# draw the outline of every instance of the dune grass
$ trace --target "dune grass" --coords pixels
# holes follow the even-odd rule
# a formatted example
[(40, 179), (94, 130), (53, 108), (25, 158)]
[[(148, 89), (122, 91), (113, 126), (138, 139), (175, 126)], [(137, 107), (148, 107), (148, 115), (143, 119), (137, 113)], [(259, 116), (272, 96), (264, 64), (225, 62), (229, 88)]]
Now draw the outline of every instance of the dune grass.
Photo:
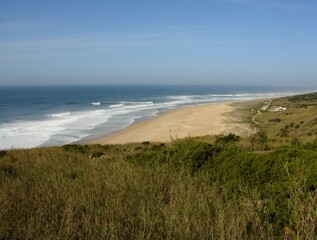
[[(315, 226), (317, 218), (316, 212), (317, 160), (317, 152), (304, 147), (288, 147), (261, 154), (248, 152), (240, 147), (238, 141), (219, 137), (217, 142), (212, 145), (192, 139), (177, 141), (169, 145), (157, 144), (136, 144), (112, 146), (93, 145), (89, 146), (72, 145), (62, 147), (7, 151), (2, 153), (0, 159), (0, 239), (94, 239), (98, 238), (115, 239), (272, 239), (276, 237), (295, 236), (299, 239), (312, 239), (316, 237)], [(94, 153), (101, 153), (97, 158), (92, 157)]]

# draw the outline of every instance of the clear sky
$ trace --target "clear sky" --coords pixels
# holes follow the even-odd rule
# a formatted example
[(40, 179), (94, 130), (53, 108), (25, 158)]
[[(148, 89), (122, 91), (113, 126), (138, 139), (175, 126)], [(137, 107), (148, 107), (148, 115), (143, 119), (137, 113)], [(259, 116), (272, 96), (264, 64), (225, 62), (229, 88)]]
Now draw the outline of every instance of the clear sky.
[(0, 85), (123, 84), (190, 84), (275, 85), (317, 85), (317, 0), (106, 0), (102, 1), (82, 0), (20, 0), (0, 0)]

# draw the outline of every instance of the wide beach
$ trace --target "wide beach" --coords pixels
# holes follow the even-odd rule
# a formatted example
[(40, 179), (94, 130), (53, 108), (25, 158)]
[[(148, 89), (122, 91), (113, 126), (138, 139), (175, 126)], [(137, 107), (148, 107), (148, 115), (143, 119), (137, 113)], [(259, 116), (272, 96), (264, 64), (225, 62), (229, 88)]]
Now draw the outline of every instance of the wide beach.
[(240, 135), (246, 135), (250, 130), (248, 124), (241, 122), (231, 114), (235, 109), (231, 101), (223, 103), (218, 103), (181, 108), (169, 111), (152, 119), (136, 123), (122, 130), (100, 138), (89, 141), (89, 143), (106, 144), (122, 144), (126, 143), (150, 141), (151, 142), (168, 142), (172, 140), (188, 137), (192, 137), (210, 135), (226, 134), (231, 132)]
[[(234, 106), (227, 106), (231, 102), (237, 102), (250, 100), (274, 98), (285, 94), (292, 95), (290, 92), (280, 93), (275, 89), (249, 88), (242, 88), (223, 86), (190, 86), (177, 87), (163, 86), (138, 86), (138, 88), (130, 86), (105, 86), (101, 87), (92, 86), (88, 87), (60, 87), (0, 88), (1, 111), (0, 122), (0, 149), (21, 148), (30, 148), (42, 146), (55, 146), (73, 143), (83, 143), (97, 139), (97, 142), (108, 143), (118, 143), (150, 141), (167, 141), (188, 136), (197, 136), (209, 134), (216, 134), (230, 132), (240, 132), (241, 127), (230, 116)], [(19, 96), (18, 101), (12, 101), (12, 96)]]

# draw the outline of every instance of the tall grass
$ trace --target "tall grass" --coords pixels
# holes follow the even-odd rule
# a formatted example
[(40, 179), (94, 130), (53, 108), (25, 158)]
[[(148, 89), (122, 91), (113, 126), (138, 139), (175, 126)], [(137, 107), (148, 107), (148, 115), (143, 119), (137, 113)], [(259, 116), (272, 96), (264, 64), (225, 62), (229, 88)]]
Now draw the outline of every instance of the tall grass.
[[(13, 150), (0, 155), (0, 239), (178, 239), (269, 239), (289, 237), (300, 239), (314, 239), (316, 235), (316, 193), (295, 182), (296, 176), (289, 171), (286, 175), (291, 179), (285, 186), (288, 196), (284, 200), (289, 221), (282, 226), (276, 223), (273, 209), (277, 206), (273, 200), (263, 196), (263, 190), (251, 182), (241, 181), (227, 176), (221, 180), (219, 174), (216, 178), (212, 168), (212, 159), (215, 159), (209, 145), (185, 141), (168, 146), (139, 145), (121, 146), (85, 146), (45, 148), (26, 150)], [(231, 161), (228, 152), (219, 155), (219, 159)], [(91, 159), (91, 153), (104, 152), (103, 156)], [(234, 171), (231, 164), (225, 169), (216, 171)], [(146, 161), (147, 157), (158, 160), (150, 164)], [(233, 158), (239, 156), (233, 151)], [(198, 166), (195, 161), (199, 161)]]

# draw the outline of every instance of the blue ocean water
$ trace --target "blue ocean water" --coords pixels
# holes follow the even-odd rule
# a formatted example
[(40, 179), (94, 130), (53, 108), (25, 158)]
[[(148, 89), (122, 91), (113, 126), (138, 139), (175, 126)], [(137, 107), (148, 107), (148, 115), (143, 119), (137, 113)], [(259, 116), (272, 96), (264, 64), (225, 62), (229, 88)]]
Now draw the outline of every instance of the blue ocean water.
[(271, 98), (284, 95), (292, 95), (299, 92), (306, 92), (302, 89), (291, 89), (271, 87), (233, 86), (75, 86), (60, 86), (58, 87), (0, 87), (0, 149), (17, 148), (28, 148), (40, 146), (62, 145), (86, 138), (98, 137), (124, 128), (136, 121), (153, 117), (160, 113), (174, 108), (192, 105), (248, 99), (261, 98)]

